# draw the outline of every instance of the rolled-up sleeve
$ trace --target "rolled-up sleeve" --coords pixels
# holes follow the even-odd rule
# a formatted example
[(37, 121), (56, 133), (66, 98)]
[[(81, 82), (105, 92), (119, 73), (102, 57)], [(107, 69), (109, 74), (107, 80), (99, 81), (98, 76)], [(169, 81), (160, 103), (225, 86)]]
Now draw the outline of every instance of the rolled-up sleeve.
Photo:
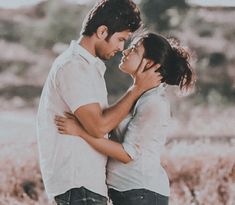
[(57, 90), (59, 94), (69, 107), (70, 108), (72, 112), (74, 112), (81, 106), (88, 104), (95, 103), (99, 102), (98, 98), (92, 85), (92, 75), (89, 70), (90, 68), (86, 65), (80, 62), (76, 61), (71, 61), (58, 70), (56, 75), (55, 82), (57, 89)]
[(141, 155), (142, 151), (142, 144), (146, 141), (150, 141), (156, 143), (161, 143), (161, 136), (166, 135), (167, 126), (170, 116), (170, 108), (167, 100), (159, 98), (150, 98), (141, 103), (136, 107), (136, 111), (132, 119), (128, 125), (128, 127), (124, 137), (124, 141), (122, 144), (124, 149), (133, 160), (135, 160)]

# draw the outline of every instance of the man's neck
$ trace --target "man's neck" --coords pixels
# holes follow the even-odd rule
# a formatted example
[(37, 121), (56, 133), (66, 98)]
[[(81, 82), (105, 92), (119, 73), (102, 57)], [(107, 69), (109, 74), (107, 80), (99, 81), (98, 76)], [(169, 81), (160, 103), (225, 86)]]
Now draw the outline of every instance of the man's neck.
[(95, 47), (94, 42), (92, 38), (93, 37), (83, 36), (79, 39), (79, 45), (86, 49), (89, 53), (95, 57), (96, 57)]

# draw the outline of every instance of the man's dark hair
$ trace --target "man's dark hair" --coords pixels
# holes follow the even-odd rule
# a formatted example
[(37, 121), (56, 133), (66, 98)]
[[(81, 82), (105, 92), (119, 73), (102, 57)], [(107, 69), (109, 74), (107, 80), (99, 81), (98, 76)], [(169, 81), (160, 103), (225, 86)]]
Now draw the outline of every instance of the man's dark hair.
[(139, 10), (134, 2), (130, 0), (101, 0), (100, 2), (91, 9), (83, 23), (83, 27), (81, 33), (82, 35), (89, 36), (96, 32), (97, 28), (102, 25), (103, 25), (107, 26), (108, 30), (108, 37), (112, 36), (115, 32), (121, 32), (126, 30), (130, 30), (130, 32), (133, 32), (137, 30), (141, 25), (140, 11)]

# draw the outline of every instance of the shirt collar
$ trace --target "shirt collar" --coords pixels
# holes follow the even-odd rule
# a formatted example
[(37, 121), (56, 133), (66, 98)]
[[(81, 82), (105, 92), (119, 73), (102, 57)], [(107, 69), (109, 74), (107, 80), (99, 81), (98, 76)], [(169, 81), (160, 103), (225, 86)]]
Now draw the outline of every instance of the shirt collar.
[(101, 75), (104, 76), (105, 70), (106, 72), (106, 67), (103, 61), (99, 59), (100, 58), (94, 56), (90, 53), (83, 47), (80, 45), (79, 44), (80, 38), (78, 41), (72, 40), (70, 46), (70, 48), (73, 54), (78, 55), (79, 55), (86, 60), (89, 64), (94, 65), (94, 69), (95, 67)]
[(153, 88), (147, 91), (142, 95), (144, 96), (152, 93), (156, 93), (154, 92), (158, 93), (163, 94), (165, 91), (167, 87), (167, 84), (166, 83), (162, 83), (157, 87)]

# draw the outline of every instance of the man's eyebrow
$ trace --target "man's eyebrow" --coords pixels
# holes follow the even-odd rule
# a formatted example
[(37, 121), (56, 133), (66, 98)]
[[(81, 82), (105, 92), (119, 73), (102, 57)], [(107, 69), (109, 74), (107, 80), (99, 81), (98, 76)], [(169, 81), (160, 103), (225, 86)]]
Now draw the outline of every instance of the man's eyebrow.
[(125, 41), (129, 40), (127, 39), (129, 38), (122, 37), (118, 38)]
[(126, 42), (129, 38), (130, 37), (125, 37), (127, 38), (123, 37), (123, 38)]

